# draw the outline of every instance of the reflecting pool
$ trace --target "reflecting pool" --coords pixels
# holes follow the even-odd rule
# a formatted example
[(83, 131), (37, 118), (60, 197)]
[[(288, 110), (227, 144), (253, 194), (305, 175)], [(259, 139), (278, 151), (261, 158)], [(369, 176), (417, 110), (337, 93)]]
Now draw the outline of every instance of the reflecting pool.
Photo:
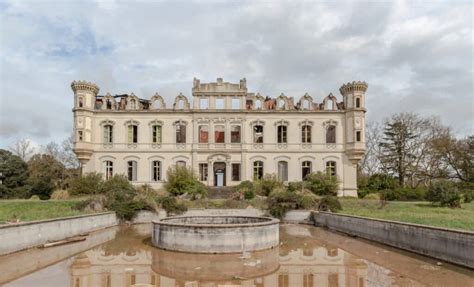
[(304, 225), (280, 225), (280, 247), (264, 251), (222, 255), (181, 253), (162, 250), (152, 247), (150, 243), (151, 225), (136, 225), (129, 227), (121, 227), (111, 228), (90, 234), (86, 241), (44, 249), (33, 249), (0, 257), (0, 283), (4, 286), (61, 286), (82, 287), (103, 286), (216, 287), (252, 286), (257, 287), (323, 287), (410, 286), (474, 286), (474, 276), (472, 270), (466, 269), (363, 240), (345, 236), (318, 228)]

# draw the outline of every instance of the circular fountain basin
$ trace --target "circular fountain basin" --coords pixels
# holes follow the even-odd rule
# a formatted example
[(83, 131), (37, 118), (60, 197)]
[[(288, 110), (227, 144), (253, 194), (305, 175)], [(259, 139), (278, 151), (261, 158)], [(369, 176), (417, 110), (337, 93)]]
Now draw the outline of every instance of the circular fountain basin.
[(157, 221), (153, 221), (152, 244), (156, 247), (168, 250), (199, 253), (231, 253), (269, 249), (278, 246), (279, 242), (279, 220), (267, 217), (231, 216), (183, 216), (181, 217), (170, 217)]

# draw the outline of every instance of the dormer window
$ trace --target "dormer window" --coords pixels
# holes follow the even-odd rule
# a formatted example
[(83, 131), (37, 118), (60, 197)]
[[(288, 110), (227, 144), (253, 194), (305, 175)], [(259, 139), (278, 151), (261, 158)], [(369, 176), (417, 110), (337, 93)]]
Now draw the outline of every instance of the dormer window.
[(137, 109), (136, 108), (136, 100), (135, 99), (131, 99), (130, 102), (130, 108), (133, 110)]

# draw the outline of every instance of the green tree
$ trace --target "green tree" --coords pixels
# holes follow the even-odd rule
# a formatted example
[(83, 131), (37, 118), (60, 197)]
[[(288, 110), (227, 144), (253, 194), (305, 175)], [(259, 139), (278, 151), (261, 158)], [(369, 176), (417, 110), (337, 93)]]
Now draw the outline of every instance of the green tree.
[(51, 155), (41, 154), (35, 154), (28, 162), (29, 177), (28, 181), (31, 186), (31, 194), (37, 195), (42, 199), (48, 199), (55, 188), (61, 188), (65, 178), (65, 167)]
[(338, 181), (336, 177), (320, 171), (316, 173), (311, 173), (306, 176), (304, 182), (304, 186), (312, 192), (317, 195), (329, 195), (333, 196), (337, 195)]
[(18, 156), (14, 155), (9, 151), (0, 148), (0, 173), (2, 173), (2, 183), (0, 186), (0, 198), (23, 197), (29, 197), (26, 184), (28, 177), (28, 167), (26, 163)]
[(382, 150), (381, 162), (385, 169), (392, 174), (396, 175), (400, 186), (404, 186), (407, 173), (409, 169), (410, 163), (414, 158), (410, 148), (410, 141), (416, 138), (407, 119), (403, 114), (400, 115), (396, 115), (385, 124), (383, 141), (379, 144)]

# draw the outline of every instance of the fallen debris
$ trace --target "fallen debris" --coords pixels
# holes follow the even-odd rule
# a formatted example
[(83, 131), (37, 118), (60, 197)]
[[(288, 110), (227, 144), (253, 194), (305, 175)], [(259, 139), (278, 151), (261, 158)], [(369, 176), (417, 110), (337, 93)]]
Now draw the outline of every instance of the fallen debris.
[(76, 237), (67, 238), (67, 239), (50, 242), (48, 242), (39, 246), (41, 248), (46, 248), (61, 245), (77, 242), (86, 240), (87, 237), (85, 236), (74, 236)]

